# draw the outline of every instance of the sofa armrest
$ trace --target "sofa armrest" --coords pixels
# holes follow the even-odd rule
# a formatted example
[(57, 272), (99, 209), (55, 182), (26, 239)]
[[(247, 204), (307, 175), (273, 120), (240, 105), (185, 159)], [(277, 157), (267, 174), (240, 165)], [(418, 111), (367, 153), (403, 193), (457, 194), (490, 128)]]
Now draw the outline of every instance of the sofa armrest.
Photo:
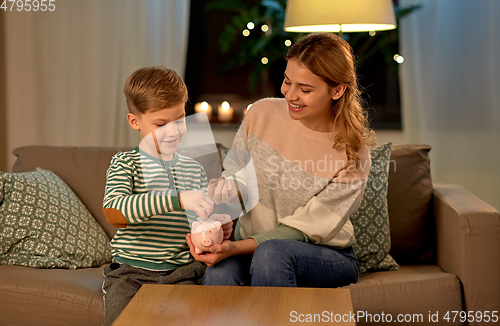
[(437, 264), (445, 271), (457, 275), (461, 281), (463, 290), (464, 310), (469, 311), (498, 311), (500, 306), (500, 244), (500, 214), (497, 210), (469, 192), (460, 186), (447, 184), (435, 184), (433, 192), (433, 196), (436, 231)]

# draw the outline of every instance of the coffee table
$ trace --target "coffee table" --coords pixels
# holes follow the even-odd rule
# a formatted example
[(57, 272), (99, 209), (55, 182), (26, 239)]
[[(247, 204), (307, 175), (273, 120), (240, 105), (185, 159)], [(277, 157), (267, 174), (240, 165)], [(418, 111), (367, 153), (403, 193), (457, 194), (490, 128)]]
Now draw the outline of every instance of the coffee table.
[(226, 326), (285, 325), (306, 323), (310, 324), (314, 322), (319, 324), (330, 323), (349, 325), (355, 325), (351, 298), (350, 289), (289, 288), (265, 287), (244, 287), (185, 285), (143, 285), (136, 295), (115, 322), (112, 326), (169, 325), (203, 325)]

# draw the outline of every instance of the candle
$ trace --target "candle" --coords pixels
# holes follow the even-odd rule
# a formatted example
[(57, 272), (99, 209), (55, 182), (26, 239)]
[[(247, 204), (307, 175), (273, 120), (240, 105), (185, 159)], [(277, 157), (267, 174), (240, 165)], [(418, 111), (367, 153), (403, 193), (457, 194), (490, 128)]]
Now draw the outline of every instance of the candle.
[(218, 117), (219, 121), (223, 122), (227, 122), (232, 120), (234, 111), (233, 109), (227, 101), (224, 101), (218, 108)]
[[(207, 115), (209, 121), (211, 118), (212, 112), (212, 108), (210, 104), (209, 105), (206, 101), (202, 101), (204, 102), (198, 103), (195, 106), (195, 113), (200, 113), (205, 112)], [(200, 122), (205, 122), (206, 120), (204, 116), (202, 115), (196, 115), (196, 120)]]

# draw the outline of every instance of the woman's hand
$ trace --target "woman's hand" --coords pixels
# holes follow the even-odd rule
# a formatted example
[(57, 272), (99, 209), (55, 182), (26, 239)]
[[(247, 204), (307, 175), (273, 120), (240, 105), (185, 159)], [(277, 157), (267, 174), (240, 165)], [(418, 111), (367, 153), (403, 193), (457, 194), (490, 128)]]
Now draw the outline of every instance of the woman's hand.
[(248, 255), (253, 254), (257, 246), (257, 242), (252, 238), (250, 238), (245, 240), (235, 241), (224, 240), (222, 244), (215, 245), (209, 248), (211, 251), (200, 254), (196, 254), (194, 246), (191, 240), (191, 235), (189, 232), (186, 236), (186, 240), (188, 245), (190, 249), (190, 252), (195, 260), (205, 263), (207, 266), (211, 266), (221, 261), (222, 260), (234, 255)]
[(228, 240), (230, 237), (232, 233), (233, 227), (233, 223), (229, 214), (214, 214), (209, 217), (210, 220), (213, 220), (221, 222), (224, 235), (223, 240)]
[(207, 266), (211, 266), (228, 257), (231, 256), (231, 250), (233, 246), (233, 241), (226, 240), (221, 244), (215, 245), (210, 247), (211, 252), (207, 252), (200, 254), (196, 254), (194, 246), (191, 240), (191, 235), (189, 232), (186, 236), (186, 240), (188, 245), (190, 249), (191, 254), (195, 260), (205, 263)]
[(232, 233), (233, 229), (233, 222), (231, 221), (227, 223), (222, 225), (223, 230), (224, 234), (223, 240), (228, 240), (230, 237)]
[(238, 199), (238, 188), (237, 184), (233, 181), (226, 180), (226, 179), (222, 177), (218, 179), (213, 179), (209, 181), (207, 192), (208, 196), (217, 204), (226, 203), (230, 201), (235, 198)]

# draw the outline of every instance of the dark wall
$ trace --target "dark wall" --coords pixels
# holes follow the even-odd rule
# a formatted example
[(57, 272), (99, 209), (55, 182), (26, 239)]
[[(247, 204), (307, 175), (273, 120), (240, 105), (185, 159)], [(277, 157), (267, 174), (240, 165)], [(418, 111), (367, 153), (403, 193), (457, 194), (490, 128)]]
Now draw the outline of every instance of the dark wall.
[[(187, 107), (188, 113), (192, 113), (195, 103), (220, 95), (225, 98), (229, 95), (252, 100), (270, 96), (281, 96), (279, 90), (285, 66), (274, 66), (263, 76), (254, 93), (250, 92), (249, 81), (252, 67), (245, 67), (224, 71), (225, 64), (230, 57), (235, 54), (240, 45), (238, 42), (234, 42), (232, 52), (221, 54), (219, 48), (219, 36), (224, 30), (225, 25), (231, 21), (232, 13), (215, 10), (205, 11), (206, 4), (218, 0), (197, 0), (191, 3), (188, 49), (185, 76), (185, 80), (189, 90), (190, 103)], [(401, 129), (399, 81), (397, 70), (390, 67), (383, 53), (378, 52), (369, 57), (359, 68), (360, 84), (363, 88), (363, 96), (372, 126), (376, 129)], [(395, 49), (391, 50), (391, 56), (399, 50)], [(353, 41), (353, 46), (355, 53), (358, 49)], [(353, 34), (344, 36), (349, 40)], [(363, 47), (363, 42), (357, 46)], [(239, 38), (240, 42), (245, 38)]]
[(7, 161), (6, 126), (6, 82), (5, 77), (6, 73), (5, 58), (6, 60), (5, 49), (5, 40), (4, 15), (0, 14), (0, 171), (10, 171), (10, 167), (7, 169)]
[[(230, 21), (232, 17), (231, 13), (223, 12), (216, 10), (206, 11), (205, 7), (209, 0), (203, 1), (197, 0), (191, 2), (191, 7), (189, 31), (189, 38), (185, 76), (185, 81), (189, 90), (189, 94), (191, 105), (204, 99), (204, 95), (223, 94), (234, 94), (244, 98), (261, 98), (259, 92), (251, 94), (248, 85), (248, 81), (251, 71), (251, 67), (246, 67), (238, 69), (234, 69), (229, 72), (224, 71), (225, 63), (232, 53), (221, 54), (219, 50), (219, 46), (218, 42), (219, 36), (224, 30), (224, 25)], [(235, 48), (239, 45), (236, 43)]]

